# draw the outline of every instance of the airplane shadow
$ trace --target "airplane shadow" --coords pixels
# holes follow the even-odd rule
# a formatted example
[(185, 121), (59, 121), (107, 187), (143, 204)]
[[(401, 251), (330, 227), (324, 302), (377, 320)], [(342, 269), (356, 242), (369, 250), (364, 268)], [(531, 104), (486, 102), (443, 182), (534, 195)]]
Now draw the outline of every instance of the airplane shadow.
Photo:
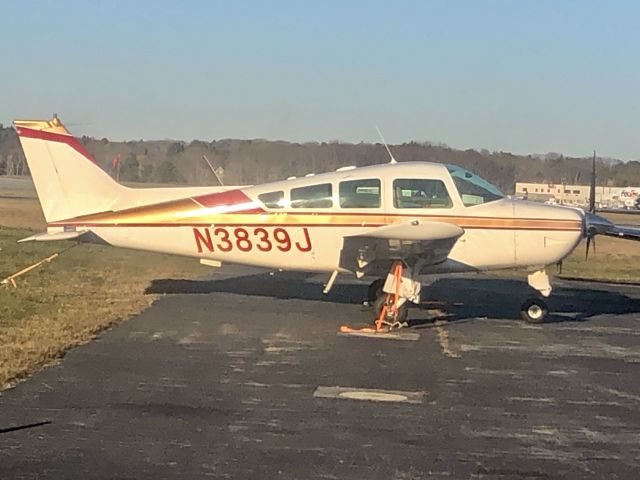
[[(506, 320), (520, 319), (520, 308), (525, 299), (537, 296), (525, 280), (506, 278), (459, 278), (452, 277), (441, 279), (422, 291), (423, 306), (432, 314), (425, 318), (415, 317), (409, 321), (410, 326), (419, 328), (439, 319), (453, 321), (488, 318)], [(549, 298), (545, 299), (550, 312), (544, 323), (571, 322), (580, 322), (602, 314), (611, 314), (616, 315), (640, 312), (640, 298), (634, 298), (614, 290), (604, 290), (603, 286), (591, 283), (577, 288), (556, 286)], [(598, 288), (590, 289), (589, 286)]]
[(238, 276), (230, 278), (207, 280), (187, 280), (161, 279), (153, 280), (144, 293), (149, 294), (193, 294), (226, 293), (268, 297), (280, 299), (297, 299), (319, 301), (324, 301), (332, 303), (361, 304), (366, 296), (367, 286), (360, 284), (347, 284), (337, 283), (328, 295), (322, 293), (323, 285), (320, 281), (313, 279), (318, 275), (310, 273), (285, 272), (287, 273), (263, 273)]
[[(409, 325), (415, 327), (427, 326), (440, 318), (453, 321), (488, 318), (510, 320), (520, 319), (520, 305), (535, 293), (523, 279), (480, 277), (448, 277), (439, 279), (434, 283), (423, 288), (421, 305), (410, 308)], [(228, 278), (203, 280), (156, 279), (144, 291), (148, 294), (193, 294), (226, 293), (282, 299), (295, 299), (347, 304), (362, 304), (367, 294), (367, 285), (354, 283), (336, 283), (329, 295), (322, 294), (323, 284), (315, 274), (277, 273), (259, 273)], [(640, 298), (633, 298), (614, 290), (605, 290), (600, 285), (598, 289), (588, 289), (589, 284), (582, 288), (556, 287), (547, 302), (551, 311), (545, 322), (582, 321), (601, 314), (615, 314), (640, 313)], [(369, 321), (369, 315), (363, 314), (363, 321)]]

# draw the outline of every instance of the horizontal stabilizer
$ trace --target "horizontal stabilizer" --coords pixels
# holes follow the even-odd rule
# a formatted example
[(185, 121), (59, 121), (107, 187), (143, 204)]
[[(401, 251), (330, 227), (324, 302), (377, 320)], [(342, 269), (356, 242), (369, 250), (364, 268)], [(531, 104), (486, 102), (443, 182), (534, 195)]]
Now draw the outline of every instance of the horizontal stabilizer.
[(42, 233), (34, 235), (18, 240), (18, 243), (33, 241), (55, 241), (70, 240), (78, 238), (85, 234), (89, 232), (89, 230), (79, 230), (75, 231), (64, 232), (48, 233)]

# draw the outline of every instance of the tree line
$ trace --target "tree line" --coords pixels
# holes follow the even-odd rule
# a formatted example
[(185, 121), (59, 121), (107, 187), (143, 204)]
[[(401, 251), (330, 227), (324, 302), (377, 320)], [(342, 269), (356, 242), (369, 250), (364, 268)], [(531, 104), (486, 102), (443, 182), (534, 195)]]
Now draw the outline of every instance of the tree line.
[[(294, 176), (331, 171), (347, 165), (361, 166), (389, 162), (389, 156), (383, 145), (366, 143), (318, 142), (298, 143), (281, 141), (224, 139), (209, 141), (196, 140), (189, 142), (167, 140), (114, 142), (104, 138), (81, 137), (80, 141), (94, 156), (105, 171), (125, 182), (177, 183), (196, 185), (216, 185), (217, 180), (203, 156), (207, 157), (225, 184), (254, 184), (279, 180)], [(590, 157), (578, 158), (565, 157), (559, 154), (535, 155), (516, 155), (508, 152), (480, 150), (456, 150), (445, 145), (426, 142), (410, 142), (390, 147), (397, 161), (426, 161), (455, 164), (468, 169), (494, 183), (506, 193), (513, 193), (515, 181), (588, 184), (591, 167)], [(623, 162), (609, 159), (598, 159), (598, 185), (618, 186), (640, 185), (640, 161)], [(0, 175), (29, 175), (28, 169), (15, 132), (12, 128), (0, 128)]]

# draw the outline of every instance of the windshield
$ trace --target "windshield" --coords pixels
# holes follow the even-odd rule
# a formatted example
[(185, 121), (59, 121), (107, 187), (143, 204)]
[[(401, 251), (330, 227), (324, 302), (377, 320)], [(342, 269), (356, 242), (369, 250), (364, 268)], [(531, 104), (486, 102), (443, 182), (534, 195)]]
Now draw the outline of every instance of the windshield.
[(473, 206), (493, 201), (504, 198), (504, 194), (491, 184), (485, 180), (470, 172), (454, 165), (447, 165), (447, 168), (451, 175), (457, 188), (463, 203), (466, 206)]

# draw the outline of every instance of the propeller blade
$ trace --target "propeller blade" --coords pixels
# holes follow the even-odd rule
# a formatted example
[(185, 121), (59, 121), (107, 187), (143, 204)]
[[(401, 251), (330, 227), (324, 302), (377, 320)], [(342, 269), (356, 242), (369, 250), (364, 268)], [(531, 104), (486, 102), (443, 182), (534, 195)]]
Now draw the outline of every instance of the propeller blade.
[(587, 238), (585, 256), (585, 261), (588, 260), (589, 251), (590, 245), (592, 238), (593, 237), (589, 236)]
[(595, 213), (596, 209), (595, 207), (596, 181), (596, 152), (594, 151), (593, 155), (592, 164), (592, 168), (590, 185), (590, 189), (589, 202), (588, 209), (589, 213)]
[(593, 238), (592, 236), (593, 248), (593, 253), (595, 256), (596, 252), (596, 240), (595, 235)]
[(558, 261), (556, 265), (557, 271), (558, 274), (562, 274), (563, 261)]

